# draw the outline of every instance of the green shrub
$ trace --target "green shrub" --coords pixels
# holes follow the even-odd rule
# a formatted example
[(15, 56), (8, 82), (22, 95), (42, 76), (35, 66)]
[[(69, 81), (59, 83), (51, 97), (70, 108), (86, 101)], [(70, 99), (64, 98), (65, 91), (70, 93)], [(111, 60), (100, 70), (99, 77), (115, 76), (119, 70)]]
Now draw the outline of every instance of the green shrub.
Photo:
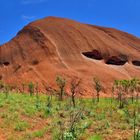
[(29, 129), (29, 125), (28, 122), (24, 121), (18, 121), (16, 124), (14, 129), (16, 130), (14, 131), (25, 131), (28, 127)]
[(101, 136), (97, 135), (94, 135), (92, 136), (87, 140), (102, 140)]
[(37, 137), (40, 138), (44, 136), (45, 131), (43, 130), (37, 130), (39, 131), (35, 131), (33, 134), (33, 137)]
[(34, 90), (35, 86), (34, 83), (30, 82), (28, 85), (30, 95), (31, 97), (34, 93), (34, 92), (35, 88)]

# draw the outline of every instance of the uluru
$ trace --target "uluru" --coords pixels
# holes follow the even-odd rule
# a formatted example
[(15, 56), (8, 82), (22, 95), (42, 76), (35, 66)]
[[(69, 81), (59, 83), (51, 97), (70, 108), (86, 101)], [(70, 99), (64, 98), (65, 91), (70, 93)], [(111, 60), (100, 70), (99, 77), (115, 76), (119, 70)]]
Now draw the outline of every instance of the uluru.
[(53, 17), (49, 17), (32, 22), (19, 31), (13, 39), (6, 43), (0, 46), (0, 79), (6, 83), (12, 83), (16, 84), (20, 86), (24, 82), (26, 83), (31, 81), (39, 84), (40, 89), (42, 89), (45, 82), (53, 88), (56, 88), (56, 84), (55, 79), (57, 75), (61, 75), (66, 78), (68, 85), (73, 78), (77, 78), (81, 79), (82, 83), (83, 95), (91, 95), (93, 88), (93, 82), (92, 84), (93, 77), (98, 77), (103, 84), (105, 91), (107, 91), (103, 94), (110, 94), (106, 92), (112, 89), (110, 89), (112, 84), (115, 79), (130, 79), (134, 77), (140, 78), (140, 38), (125, 32), (112, 28), (102, 27), (93, 25), (85, 24), (72, 20), (64, 18)]

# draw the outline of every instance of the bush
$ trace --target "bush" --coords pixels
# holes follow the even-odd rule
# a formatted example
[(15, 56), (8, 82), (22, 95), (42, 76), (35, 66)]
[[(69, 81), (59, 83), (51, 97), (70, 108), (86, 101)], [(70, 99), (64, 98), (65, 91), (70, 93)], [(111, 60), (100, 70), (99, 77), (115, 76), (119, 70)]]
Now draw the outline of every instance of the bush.
[(29, 129), (29, 124), (25, 121), (18, 121), (16, 124), (14, 129), (16, 130), (14, 131), (25, 131), (28, 127)]

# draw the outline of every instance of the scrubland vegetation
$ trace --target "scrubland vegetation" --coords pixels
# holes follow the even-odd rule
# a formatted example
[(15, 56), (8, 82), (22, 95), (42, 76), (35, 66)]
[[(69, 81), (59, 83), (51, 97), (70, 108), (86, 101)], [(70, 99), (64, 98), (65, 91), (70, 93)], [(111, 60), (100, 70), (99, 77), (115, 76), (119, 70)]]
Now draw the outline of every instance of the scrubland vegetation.
[[(31, 82), (27, 84), (23, 84), (23, 87), (20, 93), (16, 93), (16, 91), (13, 86), (4, 84), (2, 81), (0, 84), (0, 91), (1, 89), (0, 98), (0, 132), (5, 139), (10, 140), (64, 140), (140, 140), (140, 102), (139, 98), (140, 86), (140, 80), (135, 78), (130, 80), (115, 80), (112, 89), (112, 98), (101, 98), (101, 92), (103, 88), (102, 84), (97, 78), (93, 78), (93, 88), (97, 92), (93, 93), (93, 98), (87, 99), (79, 98), (76, 96), (79, 91), (80, 79), (73, 79), (70, 84), (71, 95), (65, 94), (66, 79), (60, 76), (56, 77), (56, 82), (58, 86), (58, 90), (54, 91), (46, 85), (46, 94), (42, 94), (38, 92), (38, 85)], [(25, 87), (28, 88), (29, 94), (24, 91)]]

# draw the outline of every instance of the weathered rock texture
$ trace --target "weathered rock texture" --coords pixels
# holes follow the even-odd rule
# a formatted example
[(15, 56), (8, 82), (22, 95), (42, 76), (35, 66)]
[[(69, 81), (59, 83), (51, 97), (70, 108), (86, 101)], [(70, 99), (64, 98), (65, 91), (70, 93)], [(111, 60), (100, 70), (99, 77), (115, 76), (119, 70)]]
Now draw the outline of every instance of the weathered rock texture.
[(63, 75), (67, 80), (70, 84), (70, 80), (75, 77), (82, 79), (81, 87), (83, 90), (85, 95), (91, 95), (93, 87), (92, 82), (93, 77), (98, 77), (104, 85), (106, 92), (105, 94), (109, 94), (108, 90), (111, 88), (112, 82), (116, 79), (127, 79), (133, 77), (140, 77), (140, 39), (134, 36), (124, 32), (115, 29), (96, 26), (89, 25), (80, 23), (72, 20), (60, 18), (52, 17), (48, 17), (31, 23), (18, 32), (17, 36), (7, 43), (1, 46), (0, 47), (0, 79), (8, 83), (15, 83), (19, 85), (24, 82), (27, 82), (31, 81), (39, 83), (40, 89), (44, 83), (48, 83), (52, 87), (56, 88), (55, 79), (56, 75)]

